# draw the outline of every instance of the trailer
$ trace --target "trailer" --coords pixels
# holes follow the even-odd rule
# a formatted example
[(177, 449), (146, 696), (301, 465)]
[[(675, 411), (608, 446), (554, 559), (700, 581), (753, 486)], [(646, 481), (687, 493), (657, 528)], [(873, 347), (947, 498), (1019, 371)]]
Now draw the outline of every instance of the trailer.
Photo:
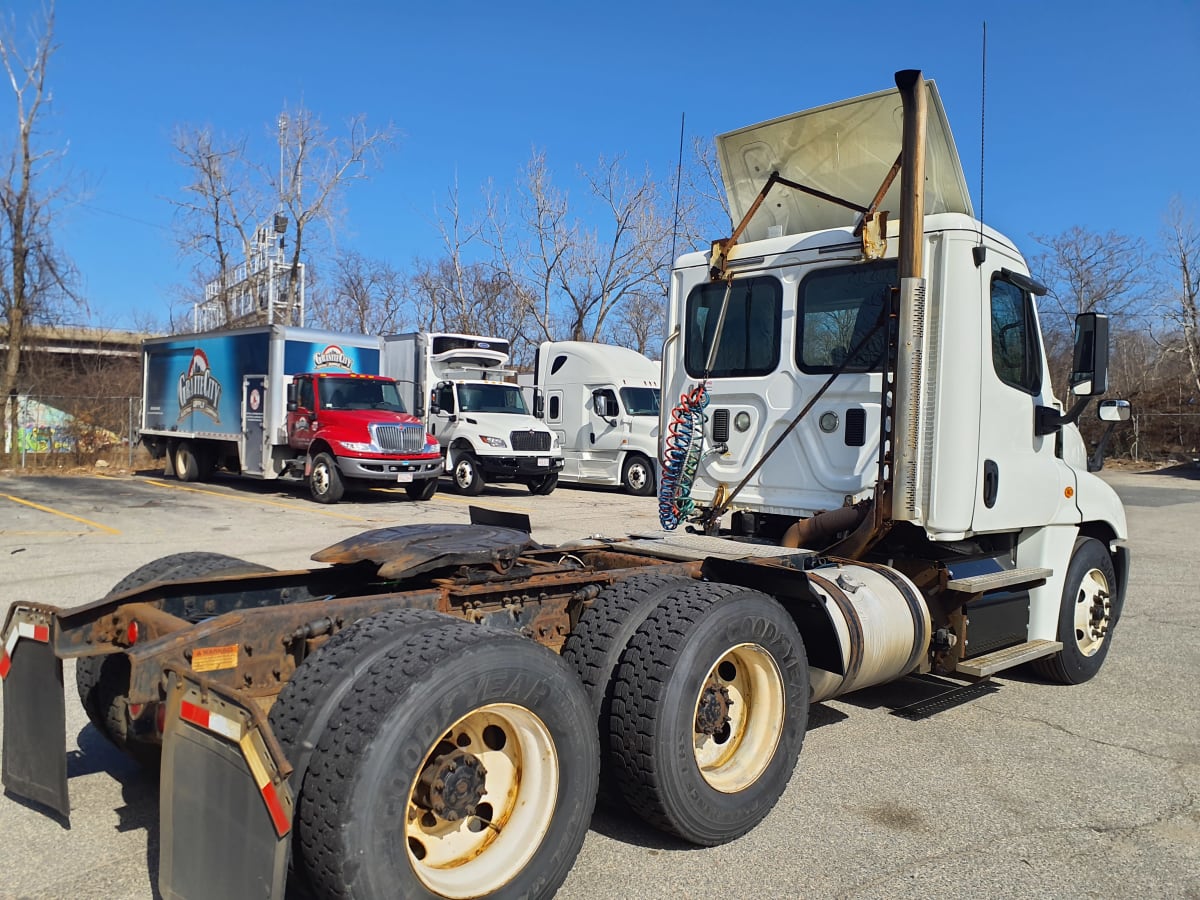
[(402, 485), (412, 499), (426, 500), (435, 492), (442, 462), (436, 441), (429, 436), (420, 420), (406, 410), (395, 382), (380, 375), (381, 343), (378, 337), (272, 325), (149, 339), (143, 343), (143, 391), (141, 439), (154, 458), (165, 460), (165, 472), (184, 481), (205, 480), (217, 467), (258, 480), (282, 478), (306, 481), (315, 500), (329, 504), (340, 499), (347, 487), (371, 484)]
[[(473, 509), (471, 525), (415, 525), (369, 531), (313, 554), (316, 567), (284, 573), (216, 554), (184, 553), (147, 563), (100, 600), (74, 608), (14, 603), (3, 628), (4, 788), (68, 816), (62, 661), (75, 658), (78, 693), (94, 726), (137, 759), (161, 767), (159, 885), (164, 898), (283, 897), (288, 879), (306, 881), (317, 896), (550, 897), (565, 878), (584, 839), (598, 790), (619, 799), (650, 825), (697, 845), (725, 844), (768, 817), (798, 762), (811, 703), (921, 672), (967, 686), (1022, 664), (1047, 681), (1078, 685), (1100, 673), (1121, 616), (1130, 567), (1124, 509), (1099, 478), (1103, 441), (1088, 456), (1075, 422), (1106, 386), (1107, 320), (1093, 313), (1078, 319), (1069, 408), (1052, 394), (1036, 314), (1037, 285), (1011, 242), (971, 220), (956, 155), (933, 84), (906, 70), (893, 90), (807, 112), (722, 139), (724, 174), (742, 221), (707, 254), (683, 255), (673, 273), (664, 372), (674, 404), (664, 413), (666, 449), (659, 504), (662, 532), (539, 546), (525, 516)], [(1125, 401), (1103, 400), (1098, 413), (1113, 425), (1130, 413)], [(824, 203), (851, 210), (849, 221), (827, 215)]]
[(521, 376), (521, 383), (531, 388), (533, 412), (552, 429), (561, 445), (564, 459), (560, 481), (617, 486), (634, 495), (653, 495), (656, 489), (660, 415), (659, 364), (630, 348), (580, 341), (558, 341), (539, 344), (532, 376)]
[(555, 489), (563, 466), (563, 452), (553, 433), (533, 416), (518, 385), (511, 379), (516, 373), (508, 368), (510, 344), (499, 338), (460, 334), (414, 332), (384, 336), (384, 370), (397, 379), (411, 408), (422, 416), (441, 447), (445, 469), (457, 491), (470, 497), (480, 494), (488, 482), (516, 481), (525, 485), (533, 495), (547, 495)]

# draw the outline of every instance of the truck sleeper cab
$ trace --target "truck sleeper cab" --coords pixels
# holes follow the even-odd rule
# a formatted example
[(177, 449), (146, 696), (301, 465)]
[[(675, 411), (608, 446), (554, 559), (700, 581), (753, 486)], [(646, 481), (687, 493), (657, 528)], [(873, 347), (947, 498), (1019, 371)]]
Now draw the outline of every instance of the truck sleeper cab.
[(543, 342), (538, 348), (533, 379), (521, 376), (532, 390), (534, 413), (552, 429), (563, 447), (564, 467), (560, 477), (564, 481), (617, 486), (634, 495), (652, 495), (657, 487), (660, 402), (659, 365), (630, 348), (580, 341)]

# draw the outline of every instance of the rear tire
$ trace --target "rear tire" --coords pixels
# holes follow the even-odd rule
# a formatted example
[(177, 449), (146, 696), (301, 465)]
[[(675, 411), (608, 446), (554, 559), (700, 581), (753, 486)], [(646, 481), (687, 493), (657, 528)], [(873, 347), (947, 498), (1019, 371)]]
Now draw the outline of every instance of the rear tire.
[[(307, 657), (284, 686), (269, 713), (270, 725), (293, 769), (289, 780), (297, 805), (293, 820), (299, 822), (304, 780), (314, 750), (332, 715), (355, 682), (392, 646), (418, 632), (457, 621), (431, 610), (393, 609), (362, 619), (333, 636), (315, 652)], [(309, 851), (297, 828), (292, 848), (296, 865), (303, 865)]]
[(407, 484), (405, 490), (410, 499), (416, 501), (425, 501), (431, 499), (437, 490), (438, 484), (437, 476)]
[(485, 482), (478, 464), (470, 453), (463, 452), (456, 457), (451, 474), (456, 490), (463, 495), (476, 496), (482, 492)]
[(173, 464), (177, 479), (183, 482), (197, 482), (200, 477), (201, 467), (196, 450), (191, 441), (180, 441), (175, 446), (173, 452)]
[(627, 493), (637, 496), (645, 496), (654, 494), (656, 489), (654, 469), (652, 463), (645, 457), (639, 454), (633, 454), (627, 457), (622, 468), (622, 487)]
[(613, 584), (603, 590), (583, 613), (577, 625), (567, 637), (562, 649), (562, 658), (574, 669), (590, 699), (590, 708), (597, 721), (601, 752), (601, 791), (616, 798), (620, 793), (613, 778), (613, 762), (610, 758), (610, 717), (615, 678), (621, 655), (646, 618), (673, 592), (695, 583), (692, 579), (677, 575), (652, 574), (635, 576)]
[[(152, 768), (157, 765), (161, 749), (157, 744), (132, 739), (128, 706), (130, 668), (128, 659), (122, 652), (104, 655), (78, 658), (76, 662), (76, 685), (81, 703), (90, 721), (104, 737), (144, 766)], [(121, 579), (109, 592), (110, 597), (157, 581), (166, 582), (186, 580), (220, 572), (225, 574), (267, 572), (271, 568), (221, 554), (205, 552), (183, 552), (166, 556), (146, 564)], [(154, 711), (149, 704), (141, 714), (142, 718), (153, 716)]]
[(700, 583), (677, 590), (650, 613), (623, 653), (612, 698), (611, 733), (615, 775), (628, 805), (649, 823), (695, 844), (709, 846), (729, 842), (750, 830), (768, 814), (783, 792), (795, 766), (806, 730), (809, 698), (808, 668), (803, 644), (791, 617), (771, 596), (732, 585)]
[(309, 478), (310, 491), (313, 499), (320, 503), (329, 504), (335, 503), (342, 499), (345, 489), (343, 478), (335, 460), (329, 453), (321, 452), (313, 460)]
[(549, 897), (567, 876), (586, 834), (594, 804), (599, 754), (583, 688), (553, 653), (513, 633), (456, 623), (403, 636), (370, 666), (346, 694), (322, 736), (302, 788), (298, 824), (306, 850), (304, 863), (319, 897)]
[(1057, 654), (1031, 663), (1035, 672), (1048, 680), (1062, 684), (1080, 684), (1095, 676), (1105, 661), (1111, 642), (1111, 633), (1114, 626), (1113, 611), (1118, 583), (1111, 557), (1102, 542), (1093, 538), (1080, 537), (1076, 540), (1064, 583), (1057, 634), (1064, 647)]
[(559, 477), (558, 473), (550, 473), (550, 474), (529, 478), (525, 483), (531, 494), (536, 495), (548, 495), (554, 491), (558, 483)]

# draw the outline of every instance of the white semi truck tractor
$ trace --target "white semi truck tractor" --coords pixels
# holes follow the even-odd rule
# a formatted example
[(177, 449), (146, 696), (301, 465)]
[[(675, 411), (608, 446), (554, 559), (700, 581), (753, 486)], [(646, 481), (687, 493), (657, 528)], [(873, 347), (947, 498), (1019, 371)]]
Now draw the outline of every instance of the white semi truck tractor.
[[(1037, 284), (1013, 244), (975, 219), (934, 85), (906, 70), (893, 90), (724, 135), (718, 149), (738, 227), (708, 253), (686, 254), (673, 268), (663, 369), (665, 454), (659, 499), (662, 532), (543, 545), (531, 540), (528, 516), (472, 508), (470, 524), (427, 523), (371, 530), (314, 553), (315, 567), (282, 572), (212, 553), (182, 553), (145, 563), (99, 600), (70, 607), (14, 602), (0, 633), (4, 712), (3, 783), (7, 792), (69, 816), (62, 663), (74, 658), (78, 694), (95, 729), (139, 761), (160, 768), (158, 889), (165, 898), (285, 897), (294, 881), (320, 897), (546, 898), (559, 888), (585, 839), (598, 791), (613, 794), (651, 825), (698, 846), (728, 843), (763, 822), (782, 795), (800, 757), (811, 703), (905, 676), (941, 679), (954, 692), (1025, 662), (1045, 679), (1070, 684), (1096, 676), (1110, 650), (1129, 575), (1125, 517), (1116, 496), (1097, 476), (1104, 442), (1087, 454), (1075, 422), (1105, 385), (1106, 319), (1080, 317), (1068, 406), (1053, 395), (1036, 313)], [(477, 410), (448, 372), (424, 390), (457, 392), (452, 414), (469, 420)], [(1115, 423), (1129, 406), (1105, 400), (1099, 415)]]

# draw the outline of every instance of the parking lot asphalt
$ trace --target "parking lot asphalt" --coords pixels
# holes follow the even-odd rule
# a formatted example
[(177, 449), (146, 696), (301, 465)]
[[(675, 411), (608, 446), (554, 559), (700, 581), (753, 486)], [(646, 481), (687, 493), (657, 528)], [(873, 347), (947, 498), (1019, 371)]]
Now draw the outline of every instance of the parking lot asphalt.
[[(1196, 606), (1200, 574), (1200, 469), (1161, 473), (1105, 472), (1127, 505), (1133, 570), (1128, 601), (1107, 662), (1095, 680), (1073, 688), (1046, 684), (1021, 671), (1001, 674), (978, 698), (916, 722), (892, 714), (928, 694), (930, 686), (911, 678), (814, 706), (800, 763), (779, 805), (758, 828), (726, 846), (699, 850), (662, 836), (615, 807), (599, 807), (583, 850), (559, 895), (564, 898), (934, 897), (1200, 897), (1200, 704), (1195, 697), (1200, 668)], [(311, 502), (296, 488), (229, 479), (193, 486), (145, 473), (134, 476), (0, 476), (0, 614), (14, 601), (37, 600), (69, 607), (98, 598), (129, 571), (158, 556), (185, 550), (215, 550), (279, 568), (306, 567), (311, 553), (360, 531), (408, 522), (467, 521), (469, 503), (531, 516), (535, 539), (549, 544), (594, 534), (617, 535), (658, 529), (655, 502), (610, 490), (563, 487), (543, 498), (519, 488), (497, 487), (472, 500), (443, 492), (423, 504), (397, 491), (374, 491), (328, 508)], [(157, 896), (157, 785), (99, 736), (76, 703), (73, 671), (68, 663), (66, 748), (73, 811), (69, 827), (10, 797), (0, 798), (0, 898), (149, 898)]]

